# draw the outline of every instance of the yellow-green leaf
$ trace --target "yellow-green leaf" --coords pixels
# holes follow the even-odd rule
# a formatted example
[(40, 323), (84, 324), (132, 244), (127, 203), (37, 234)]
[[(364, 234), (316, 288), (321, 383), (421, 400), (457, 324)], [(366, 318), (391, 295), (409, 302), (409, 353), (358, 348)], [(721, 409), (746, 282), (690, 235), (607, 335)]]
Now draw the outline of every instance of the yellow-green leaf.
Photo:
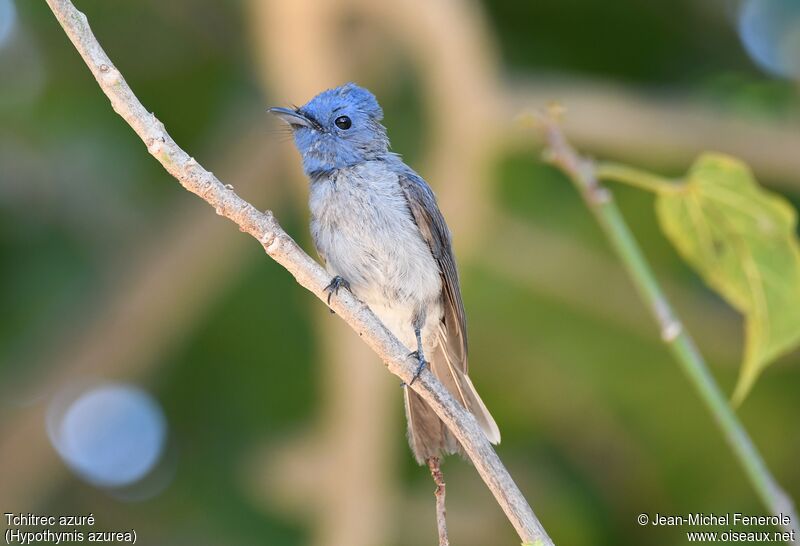
[(771, 361), (795, 347), (800, 341), (800, 248), (796, 233), (797, 214), (785, 199), (760, 187), (747, 166), (737, 159), (719, 154), (704, 154), (693, 164), (683, 184), (675, 191), (660, 192), (657, 197), (656, 210), (662, 230), (684, 258), (702, 277), (708, 285), (745, 316), (745, 355), (733, 399), (738, 404), (745, 398), (760, 373)]

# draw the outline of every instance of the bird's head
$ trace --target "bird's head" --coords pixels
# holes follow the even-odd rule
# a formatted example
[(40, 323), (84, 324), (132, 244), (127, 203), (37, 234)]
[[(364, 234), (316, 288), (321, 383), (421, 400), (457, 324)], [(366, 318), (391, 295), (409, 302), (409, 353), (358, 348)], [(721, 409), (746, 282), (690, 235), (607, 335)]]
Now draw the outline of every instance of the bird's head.
[(302, 157), (305, 172), (310, 175), (316, 172), (339, 169), (377, 158), (388, 151), (389, 144), (385, 129), (380, 123), (383, 113), (374, 95), (367, 90), (352, 83), (322, 92), (304, 105), (293, 109), (278, 107), (269, 108), (269, 112), (279, 117), (291, 127), (296, 145)]

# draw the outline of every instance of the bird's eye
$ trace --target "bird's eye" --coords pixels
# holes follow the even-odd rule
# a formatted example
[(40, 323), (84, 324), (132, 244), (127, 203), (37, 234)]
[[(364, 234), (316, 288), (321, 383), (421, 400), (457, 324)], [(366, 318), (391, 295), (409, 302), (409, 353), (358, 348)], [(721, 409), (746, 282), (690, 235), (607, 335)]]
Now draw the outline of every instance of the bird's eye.
[(341, 116), (336, 118), (334, 122), (337, 127), (343, 130), (349, 129), (352, 124), (351, 119), (347, 116)]

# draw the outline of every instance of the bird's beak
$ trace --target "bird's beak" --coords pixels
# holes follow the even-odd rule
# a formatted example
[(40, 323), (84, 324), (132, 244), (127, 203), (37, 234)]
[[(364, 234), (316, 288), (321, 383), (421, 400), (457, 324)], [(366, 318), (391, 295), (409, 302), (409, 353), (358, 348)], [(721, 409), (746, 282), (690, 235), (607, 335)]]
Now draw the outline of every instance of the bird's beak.
[(301, 127), (314, 128), (314, 123), (302, 114), (294, 110), (281, 107), (271, 107), (266, 111), (278, 117), (289, 125), (294, 129)]

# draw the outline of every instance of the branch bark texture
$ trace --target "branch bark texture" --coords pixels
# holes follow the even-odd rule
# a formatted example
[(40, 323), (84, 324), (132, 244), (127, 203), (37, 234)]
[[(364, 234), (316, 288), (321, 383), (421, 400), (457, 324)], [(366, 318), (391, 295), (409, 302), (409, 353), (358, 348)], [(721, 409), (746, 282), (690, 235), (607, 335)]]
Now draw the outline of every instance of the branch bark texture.
[(428, 464), (433, 480), (436, 485), (435, 495), (436, 503), (436, 516), (439, 541), (439, 546), (449, 546), (449, 541), (446, 522), (446, 506), (445, 502), (446, 492), (446, 486), (442, 472), (440, 468), (440, 461), (438, 457), (434, 457), (428, 460)]
[[(175, 143), (160, 121), (142, 105), (92, 33), (86, 17), (68, 0), (47, 0), (48, 5), (110, 101), (114, 110), (127, 122), (145, 144), (147, 149), (184, 188), (205, 200), (221, 215), (236, 223), (242, 231), (256, 238), (269, 256), (289, 271), (302, 286), (324, 301), (327, 296), (323, 289), (330, 281), (329, 276), (321, 266), (305, 253), (282, 228), (269, 211), (262, 212), (240, 197)], [(411, 387), (421, 395), (459, 440), (480, 475), (493, 494), (523, 542), (545, 546), (553, 543), (489, 443), (473, 416), (460, 406), (430, 372), (426, 370)], [(416, 368), (416, 361), (409, 357), (409, 351), (388, 331), (367, 306), (345, 290), (332, 299), (330, 307), (362, 337), (367, 345), (382, 359), (391, 373), (410, 383)]]

